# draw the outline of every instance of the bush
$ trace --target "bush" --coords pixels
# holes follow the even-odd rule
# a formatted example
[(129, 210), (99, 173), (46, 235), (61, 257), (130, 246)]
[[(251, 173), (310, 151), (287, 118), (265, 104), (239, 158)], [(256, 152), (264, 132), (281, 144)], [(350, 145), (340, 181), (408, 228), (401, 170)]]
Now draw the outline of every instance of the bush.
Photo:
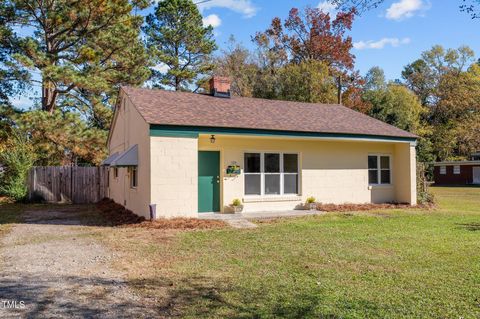
[(428, 167), (423, 163), (418, 163), (417, 166), (417, 205), (435, 205), (435, 199), (434, 195), (430, 192), (429, 188), (428, 177), (427, 178), (428, 172)]
[(237, 207), (241, 206), (242, 204), (241, 200), (237, 198), (232, 201), (232, 206)]
[(27, 195), (27, 186), (26, 184), (28, 172), (33, 165), (35, 157), (27, 137), (15, 132), (16, 133), (11, 133), (4, 148), (0, 152), (0, 165), (2, 169), (0, 173), (0, 194), (11, 198), (16, 201), (20, 201), (25, 199)]

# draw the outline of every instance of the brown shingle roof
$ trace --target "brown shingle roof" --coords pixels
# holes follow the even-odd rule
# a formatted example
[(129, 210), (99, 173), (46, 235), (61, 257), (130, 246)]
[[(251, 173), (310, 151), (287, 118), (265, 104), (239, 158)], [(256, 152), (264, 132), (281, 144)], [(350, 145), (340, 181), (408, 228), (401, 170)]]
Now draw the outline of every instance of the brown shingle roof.
[(147, 89), (127, 87), (122, 88), (143, 117), (150, 124), (239, 128), (324, 133), (337, 133), (382, 136), (416, 138), (415, 135), (340, 105), (332, 104), (318, 104), (240, 97), (222, 98), (199, 94), (169, 91), (157, 89)]

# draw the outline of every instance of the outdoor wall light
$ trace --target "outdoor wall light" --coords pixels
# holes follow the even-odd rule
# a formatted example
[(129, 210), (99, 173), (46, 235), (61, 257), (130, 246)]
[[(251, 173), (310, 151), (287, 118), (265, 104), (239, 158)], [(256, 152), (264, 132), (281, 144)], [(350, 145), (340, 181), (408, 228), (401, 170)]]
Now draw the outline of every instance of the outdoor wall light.
[(210, 140), (211, 143), (215, 143), (216, 140), (215, 135), (211, 135)]

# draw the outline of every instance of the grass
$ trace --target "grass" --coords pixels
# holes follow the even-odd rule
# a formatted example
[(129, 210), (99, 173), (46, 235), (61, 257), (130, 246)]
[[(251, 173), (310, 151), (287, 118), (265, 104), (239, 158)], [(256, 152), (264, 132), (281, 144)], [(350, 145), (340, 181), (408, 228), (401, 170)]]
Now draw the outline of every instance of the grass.
[[(121, 227), (90, 227), (90, 235), (110, 246), (119, 256), (112, 266), (125, 275), (131, 287), (145, 297), (153, 298), (165, 317), (202, 318), (480, 318), (480, 188), (433, 188), (439, 202), (436, 210), (401, 209), (348, 213), (330, 213), (320, 216), (259, 222), (259, 228), (241, 230), (229, 228), (191, 231)], [(3, 205), (0, 209), (0, 230), (12, 223), (21, 221), (22, 211), (37, 206)], [(86, 224), (98, 225), (103, 223), (92, 206), (79, 206), (78, 218)]]
[(11, 228), (13, 223), (20, 222), (22, 219), (22, 214), (25, 209), (25, 205), (20, 205), (22, 204), (15, 205), (8, 203), (4, 203), (0, 202), (0, 238), (6, 234)]
[(117, 229), (101, 235), (119, 251), (123, 251), (124, 257), (115, 265), (127, 273), (131, 286), (147, 296), (154, 296), (163, 312), (169, 317), (204, 318), (384, 318), (480, 318), (480, 188), (435, 188), (440, 207), (435, 210), (385, 210), (371, 211), (366, 214), (332, 213), (322, 216), (263, 223), (256, 229), (241, 230), (229, 229), (172, 233), (138, 229)]

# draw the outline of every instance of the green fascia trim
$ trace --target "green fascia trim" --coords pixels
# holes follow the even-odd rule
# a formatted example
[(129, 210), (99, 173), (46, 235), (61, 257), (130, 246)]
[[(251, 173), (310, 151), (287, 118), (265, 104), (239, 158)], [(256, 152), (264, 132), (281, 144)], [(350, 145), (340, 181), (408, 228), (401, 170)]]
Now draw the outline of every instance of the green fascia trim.
[(192, 138), (196, 138), (200, 137), (198, 132), (188, 131), (184, 131), (179, 129), (175, 130), (166, 129), (154, 128), (153, 129), (151, 125), (150, 130), (150, 136), (165, 137), (177, 137)]
[(344, 139), (382, 141), (411, 142), (416, 142), (416, 138), (398, 137), (375, 135), (352, 134), (338, 133), (322, 133), (310, 132), (288, 131), (265, 130), (259, 129), (228, 128), (216, 127), (190, 126), (165, 125), (150, 125), (150, 136), (177, 137), (198, 138), (199, 134), (238, 135), (272, 136), (299, 137), (335, 138)]

